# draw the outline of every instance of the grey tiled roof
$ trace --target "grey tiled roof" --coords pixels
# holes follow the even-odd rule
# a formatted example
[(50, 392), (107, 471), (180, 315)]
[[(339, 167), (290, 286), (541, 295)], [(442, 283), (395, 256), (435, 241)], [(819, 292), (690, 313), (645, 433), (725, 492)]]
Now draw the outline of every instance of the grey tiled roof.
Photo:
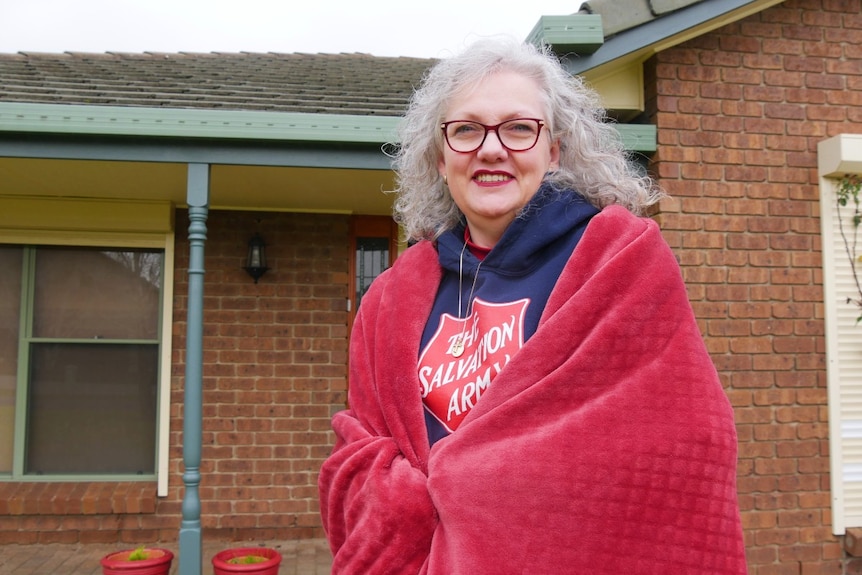
[(638, 27), (651, 21), (656, 20), (689, 6), (700, 3), (705, 0), (586, 0), (581, 4), (580, 13), (596, 13), (602, 15), (602, 26), (606, 38), (621, 32)]
[(195, 53), (67, 53), (58, 54), (30, 53), (0, 54), (0, 102), (15, 102), (245, 110), (337, 114), (395, 116), (402, 115), (414, 88), (435, 59), (378, 57), (364, 54)]

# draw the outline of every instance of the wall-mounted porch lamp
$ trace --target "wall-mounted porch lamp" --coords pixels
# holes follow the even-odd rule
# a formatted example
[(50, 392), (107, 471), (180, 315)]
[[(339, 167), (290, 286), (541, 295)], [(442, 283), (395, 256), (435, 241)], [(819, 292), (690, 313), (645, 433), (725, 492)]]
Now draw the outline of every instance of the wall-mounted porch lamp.
[(246, 264), (244, 268), (247, 273), (253, 278), (255, 283), (258, 283), (259, 278), (269, 269), (266, 264), (265, 243), (259, 234), (255, 233), (255, 235), (249, 240)]

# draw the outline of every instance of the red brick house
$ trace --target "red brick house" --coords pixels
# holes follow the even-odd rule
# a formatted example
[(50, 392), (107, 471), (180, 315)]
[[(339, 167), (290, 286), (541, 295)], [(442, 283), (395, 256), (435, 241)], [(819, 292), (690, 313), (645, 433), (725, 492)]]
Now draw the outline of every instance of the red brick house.
[[(343, 55), (213, 54), (0, 54), (0, 263), (0, 484), (0, 543), (175, 540), (180, 525), (183, 491), (183, 432), (189, 299), (190, 214), (197, 214), (189, 175), (209, 166), (203, 302), (201, 516), (204, 537), (259, 539), (320, 537), (315, 473), (332, 442), (328, 416), (345, 403), (347, 342), (351, 315), (364, 284), (397, 252), (397, 234), (388, 218), (392, 177), (380, 146), (388, 141), (412, 88), (433, 60)], [(750, 573), (760, 575), (862, 572), (856, 529), (862, 526), (862, 330), (855, 325), (854, 286), (838, 222), (851, 231), (835, 201), (836, 183), (846, 174), (862, 174), (862, 5), (859, 0), (626, 0), (599, 0), (564, 18), (541, 17), (530, 40), (552, 43), (568, 67), (596, 85), (630, 146), (671, 196), (653, 214), (678, 258), (707, 344), (736, 411), (739, 437), (739, 489)], [(268, 272), (255, 283), (243, 269), (249, 240), (257, 232), (265, 240)]]

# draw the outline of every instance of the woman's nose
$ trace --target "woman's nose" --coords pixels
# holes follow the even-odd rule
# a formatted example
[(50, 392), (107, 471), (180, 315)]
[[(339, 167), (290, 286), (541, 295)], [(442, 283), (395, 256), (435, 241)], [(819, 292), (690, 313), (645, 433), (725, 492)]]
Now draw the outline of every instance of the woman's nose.
[(496, 129), (492, 130), (489, 130), (483, 142), (478, 151), (478, 154), (484, 156), (505, 156), (507, 150), (503, 144)]

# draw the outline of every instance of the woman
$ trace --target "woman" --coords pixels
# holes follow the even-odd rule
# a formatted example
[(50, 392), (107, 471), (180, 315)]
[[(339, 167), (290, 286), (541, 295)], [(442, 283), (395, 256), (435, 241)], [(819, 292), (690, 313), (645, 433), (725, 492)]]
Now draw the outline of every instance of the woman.
[(413, 244), (371, 287), (360, 307), (351, 339), (349, 409), (333, 416), (337, 445), (320, 474), (322, 517), (334, 556), (333, 574), (737, 574), (746, 572), (735, 487), (736, 439), (732, 412), (698, 331), (674, 257), (653, 222), (640, 216), (662, 195), (633, 171), (593, 95), (549, 54), (512, 41), (484, 41), (434, 66), (410, 103), (395, 160), (398, 179), (396, 218)]

